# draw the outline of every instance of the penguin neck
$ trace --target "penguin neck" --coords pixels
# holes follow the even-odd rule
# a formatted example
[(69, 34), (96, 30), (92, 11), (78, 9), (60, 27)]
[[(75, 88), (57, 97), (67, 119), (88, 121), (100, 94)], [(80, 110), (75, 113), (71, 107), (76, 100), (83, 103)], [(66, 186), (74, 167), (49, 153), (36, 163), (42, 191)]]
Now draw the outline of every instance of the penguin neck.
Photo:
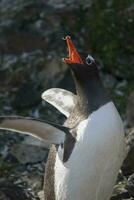
[(90, 79), (81, 81), (75, 78), (76, 91), (78, 99), (78, 103), (79, 111), (83, 114), (81, 115), (87, 116), (91, 113), (95, 111), (102, 106), (110, 101), (110, 100), (100, 80), (99, 76), (94, 76), (96, 77), (90, 77), (88, 78)]

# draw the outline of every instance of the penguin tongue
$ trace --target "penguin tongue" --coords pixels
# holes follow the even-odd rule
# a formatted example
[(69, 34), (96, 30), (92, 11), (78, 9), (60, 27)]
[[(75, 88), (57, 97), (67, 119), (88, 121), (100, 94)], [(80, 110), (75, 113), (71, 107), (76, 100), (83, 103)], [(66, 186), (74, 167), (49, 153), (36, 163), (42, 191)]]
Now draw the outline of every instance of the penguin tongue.
[(67, 58), (63, 58), (64, 63), (69, 64), (75, 63), (79, 64), (83, 64), (83, 62), (78, 52), (74, 46), (71, 40), (70, 36), (66, 36), (65, 41), (66, 39), (69, 55), (69, 57)]

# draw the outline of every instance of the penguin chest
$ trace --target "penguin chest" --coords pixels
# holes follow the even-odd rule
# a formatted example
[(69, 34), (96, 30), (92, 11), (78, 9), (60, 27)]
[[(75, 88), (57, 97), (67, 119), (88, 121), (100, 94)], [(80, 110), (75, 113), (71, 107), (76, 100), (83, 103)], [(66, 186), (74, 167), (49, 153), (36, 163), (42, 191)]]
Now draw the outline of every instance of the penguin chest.
[(67, 162), (63, 163), (62, 160), (62, 151), (60, 148), (56, 156), (55, 169), (55, 192), (56, 200), (108, 200), (111, 195), (113, 187), (117, 177), (119, 169), (123, 160), (124, 154), (124, 136), (123, 125), (119, 115), (112, 101), (102, 107), (98, 110), (90, 115), (89, 118), (81, 122), (78, 127), (77, 136), (77, 141), (70, 157)]

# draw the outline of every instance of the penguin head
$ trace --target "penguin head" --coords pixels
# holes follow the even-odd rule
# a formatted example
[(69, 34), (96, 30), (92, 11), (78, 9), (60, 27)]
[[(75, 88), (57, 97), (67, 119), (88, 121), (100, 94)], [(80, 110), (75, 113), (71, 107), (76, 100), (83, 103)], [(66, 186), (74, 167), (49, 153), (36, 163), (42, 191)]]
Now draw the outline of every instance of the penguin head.
[(74, 79), (76, 91), (77, 98), (78, 100), (78, 104), (79, 110), (82, 114), (83, 115), (88, 116), (90, 112), (91, 113), (96, 110), (101, 106), (108, 102), (109, 102), (109, 97), (106, 92), (100, 79), (96, 61), (95, 60), (90, 54), (78, 52), (72, 42), (70, 37), (68, 36), (64, 39), (66, 40), (69, 54), (68, 58), (64, 58), (63, 61), (64, 63), (68, 64), (68, 65), (71, 70)]
[(71, 40), (70, 36), (66, 36), (65, 41), (66, 39), (69, 54), (68, 58), (63, 58), (63, 62), (69, 65), (70, 68), (72, 72), (75, 77), (75, 78), (86, 81), (87, 80), (88, 80), (90, 76), (90, 78), (97, 77), (98, 77), (98, 72), (97, 65), (95, 60), (90, 54), (86, 53), (78, 52), (75, 47), (72, 41)]

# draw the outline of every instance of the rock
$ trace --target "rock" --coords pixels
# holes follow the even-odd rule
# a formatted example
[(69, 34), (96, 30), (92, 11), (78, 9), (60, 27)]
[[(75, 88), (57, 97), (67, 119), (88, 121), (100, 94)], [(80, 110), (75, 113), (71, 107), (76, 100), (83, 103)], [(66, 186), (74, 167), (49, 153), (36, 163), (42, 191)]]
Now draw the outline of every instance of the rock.
[(130, 198), (129, 199), (129, 195), (128, 192), (126, 192), (124, 193), (112, 196), (110, 200), (134, 200)]
[(127, 117), (128, 125), (131, 126), (129, 127), (134, 126), (134, 90), (129, 96), (127, 104)]
[(34, 106), (36, 103), (36, 106), (39, 101), (40, 103), (41, 97), (40, 99), (40, 94), (35, 87), (35, 84), (33, 83), (28, 83), (30, 82), (26, 83), (21, 84), (21, 85), (17, 92), (16, 93), (14, 101), (13, 99), (13, 104), (14, 108), (23, 109), (25, 108), (23, 107), (27, 107)]
[[(76, 18), (74, 11), (79, 10), (79, 7), (88, 8), (92, 5), (92, 0), (84, 0), (86, 1), (78, 0), (72, 0), (67, 1), (63, 0), (50, 0), (46, 1), (40, 0), (38, 2), (34, 0), (27, 1), (25, 0), (2, 0), (0, 3), (0, 52), (5, 53), (12, 54), (16, 54), (21, 53), (26, 51), (27, 52), (35, 50), (40, 49), (45, 52), (48, 51), (52, 51), (55, 44), (55, 39), (58, 39), (58, 43), (64, 35), (63, 27), (62, 24), (63, 20), (62, 16), (68, 15), (71, 23), (76, 21), (71, 19)], [(51, 47), (49, 46), (51, 42)]]
[(44, 200), (44, 191), (42, 190), (38, 192), (38, 195), (40, 200)]
[(129, 198), (129, 195), (127, 189), (125, 188), (127, 181), (127, 179), (122, 179), (124, 180), (118, 181), (118, 182), (114, 187), (113, 194), (110, 200), (120, 200), (124, 198), (125, 200), (128, 196)]
[(113, 88), (117, 82), (116, 78), (114, 77), (110, 74), (104, 74), (106, 75), (102, 74), (101, 73), (101, 78), (103, 82), (103, 85), (107, 88)]
[(30, 166), (28, 170), (22, 173), (22, 175), (20, 179), (22, 185), (22, 183), (27, 183), (27, 188), (32, 191), (35, 192), (38, 190), (40, 189), (38, 188), (42, 189), (42, 178), (43, 172), (40, 171), (38, 167), (35, 167), (35, 170), (34, 167), (35, 166)]
[(75, 8), (75, 9), (79, 7), (79, 6), (90, 7), (93, 1), (91, 0), (84, 0), (86, 1), (80, 0), (67, 0), (69, 1), (61, 0), (48, 0), (48, 5), (51, 6), (56, 9), (70, 9)]
[(130, 195), (130, 196), (134, 197), (134, 174), (132, 174), (128, 179), (127, 186), (126, 184), (126, 189), (127, 189)]
[(15, 158), (17, 158), (18, 161), (23, 164), (30, 163), (35, 163), (40, 162), (46, 159), (48, 153), (47, 150), (40, 147), (31, 145), (23, 144), (15, 144), (12, 146), (11, 153)]
[(26, 200), (33, 200), (33, 196), (27, 193), (24, 188), (21, 187), (12, 183), (5, 181), (6, 182), (2, 181), (4, 182), (0, 182), (0, 200), (24, 200), (28, 199)]
[(2, 54), (21, 54), (21, 53), (34, 51), (39, 49), (43, 51), (48, 48), (48, 45), (45, 37), (41, 36), (38, 34), (26, 32), (27, 31), (12, 30), (12, 27), (10, 31), (10, 29), (6, 30), (4, 28), (3, 32), (0, 35), (0, 52), (2, 52)]
[(12, 22), (9, 23), (9, 20), (11, 20), (13, 19), (17, 21), (18, 19), (19, 21), (22, 16), (21, 16), (23, 13), (23, 17), (28, 20), (30, 18), (34, 15), (38, 13), (39, 15), (40, 9), (41, 11), (43, 5), (43, 1), (38, 1), (38, 2), (34, 0), (25, 1), (27, 0), (13, 0), (15, 1), (7, 0), (1, 0), (0, 4), (0, 8), (1, 12), (0, 13), (0, 17), (1, 21), (6, 20), (8, 20), (8, 25), (9, 24)]
[(117, 183), (116, 184), (114, 188), (113, 195), (111, 199), (112, 200), (121, 200), (125, 199), (131, 200), (133, 196), (134, 186), (134, 128), (127, 130), (126, 142), (127, 150), (128, 154), (127, 152), (126, 158), (123, 164), (122, 169), (122, 173), (119, 174)]
[(117, 89), (121, 89), (126, 87), (128, 83), (127, 82), (125, 79), (124, 80), (119, 82), (116, 87)]
[[(12, 23), (9, 20), (13, 19), (17, 21), (18, 20), (22, 17), (26, 20), (30, 19), (31, 17), (41, 13), (41, 11), (45, 10), (44, 11), (44, 13), (52, 10), (53, 11), (57, 9), (65, 9), (70, 10), (74, 8), (79, 8), (80, 6), (89, 7), (92, 5), (93, 0), (84, 0), (86, 1), (78, 0), (67, 0), (69, 1), (61, 0), (49, 0), (45, 1), (41, 0), (37, 1), (33, 0), (25, 1), (27, 0), (13, 0), (15, 1), (7, 0), (1, 0), (0, 5), (1, 14), (0, 12), (1, 21), (2, 20), (8, 19), (8, 24)], [(50, 9), (45, 9), (48, 8)], [(23, 17), (22, 15), (23, 13)]]
[(43, 86), (44, 86), (44, 90), (47, 89), (49, 88), (47, 87), (56, 87), (64, 77), (65, 75), (66, 69), (67, 71), (67, 66), (62, 63), (64, 62), (54, 59), (50, 59), (52, 60), (46, 61), (44, 69), (41, 71), (40, 71), (38, 76), (40, 77), (40, 80)]
[(134, 127), (128, 131), (128, 134), (126, 139), (127, 147), (127, 152), (128, 152), (125, 160), (123, 164), (122, 169), (124, 175), (132, 175), (130, 174), (134, 173)]

